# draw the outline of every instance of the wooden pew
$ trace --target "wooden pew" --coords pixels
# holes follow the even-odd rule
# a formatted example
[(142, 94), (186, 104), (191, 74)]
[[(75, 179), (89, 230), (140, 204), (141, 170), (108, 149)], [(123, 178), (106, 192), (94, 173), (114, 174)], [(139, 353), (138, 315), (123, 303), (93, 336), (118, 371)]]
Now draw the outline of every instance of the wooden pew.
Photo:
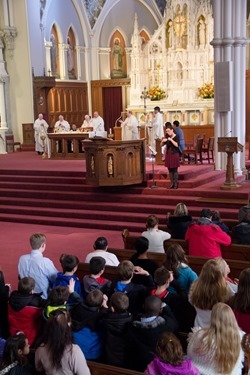
[[(229, 276), (233, 279), (238, 278), (241, 271), (246, 268), (250, 268), (250, 262), (227, 259), (225, 259), (229, 266), (231, 271)], [(203, 265), (208, 259), (208, 258), (188, 256), (187, 254), (188, 263), (191, 268), (198, 274), (199, 274)], [(119, 249), (110, 249), (110, 252), (113, 252), (118, 258), (121, 261), (130, 259), (134, 252), (133, 250)], [(112, 281), (117, 281), (117, 272), (116, 267), (112, 266), (106, 266), (103, 276), (108, 279)], [(77, 277), (81, 280), (85, 274), (89, 274), (89, 263), (79, 263), (77, 272), (76, 273)], [(165, 258), (165, 254), (163, 254), (148, 252), (149, 259), (153, 260), (160, 266), (164, 262)]]
[(87, 363), (91, 373), (91, 375), (142, 375), (143, 373), (127, 369), (117, 367), (104, 364), (92, 361), (87, 361)]
[[(229, 246), (221, 246), (221, 251), (223, 258), (228, 259), (240, 260), (245, 261), (250, 261), (250, 245), (245, 245), (233, 243)], [(122, 235), (124, 243), (124, 249), (135, 249), (135, 241), (138, 236), (130, 235), (128, 230), (124, 229), (122, 233)], [(184, 240), (176, 239), (172, 239), (171, 237), (171, 239), (164, 242), (164, 246), (165, 250), (171, 245), (176, 244), (180, 244), (188, 255), (188, 245), (186, 241)]]

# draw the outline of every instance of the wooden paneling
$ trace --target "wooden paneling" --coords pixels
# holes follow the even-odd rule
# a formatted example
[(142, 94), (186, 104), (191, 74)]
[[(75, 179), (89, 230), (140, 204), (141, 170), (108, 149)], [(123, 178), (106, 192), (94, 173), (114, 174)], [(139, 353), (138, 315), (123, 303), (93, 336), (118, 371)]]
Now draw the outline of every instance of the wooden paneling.
[(83, 123), (84, 115), (89, 113), (88, 105), (88, 101), (87, 84), (78, 82), (56, 82), (56, 86), (49, 91), (48, 100), (48, 123), (50, 124), (50, 128), (53, 128), (55, 123), (58, 119), (58, 115), (63, 115), (65, 119), (72, 125), (74, 122), (78, 127)]
[(23, 132), (23, 143), (29, 145), (34, 145), (34, 134), (33, 123), (24, 123), (22, 124)]
[(205, 134), (205, 141), (207, 141), (209, 137), (213, 137), (214, 135), (214, 125), (188, 125), (184, 126), (180, 126), (184, 133), (184, 138), (186, 142), (191, 142), (193, 141), (194, 135), (201, 134)]

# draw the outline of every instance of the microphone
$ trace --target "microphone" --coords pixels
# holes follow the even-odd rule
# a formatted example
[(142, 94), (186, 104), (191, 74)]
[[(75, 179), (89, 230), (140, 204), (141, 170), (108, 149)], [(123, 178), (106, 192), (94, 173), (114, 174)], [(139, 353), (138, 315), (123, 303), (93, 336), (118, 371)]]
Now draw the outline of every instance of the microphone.
[(231, 133), (232, 133), (232, 130), (231, 130), (225, 134), (224, 137), (225, 137)]
[(115, 127), (117, 126), (117, 122), (120, 121), (118, 120), (122, 118), (122, 115), (120, 115), (115, 122)]

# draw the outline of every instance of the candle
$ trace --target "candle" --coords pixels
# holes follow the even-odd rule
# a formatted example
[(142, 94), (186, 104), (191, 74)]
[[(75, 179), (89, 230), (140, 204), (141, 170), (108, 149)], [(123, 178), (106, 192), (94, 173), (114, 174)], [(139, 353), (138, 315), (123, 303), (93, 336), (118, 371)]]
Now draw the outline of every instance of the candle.
[(110, 127), (109, 132), (111, 135), (112, 133), (112, 129)]

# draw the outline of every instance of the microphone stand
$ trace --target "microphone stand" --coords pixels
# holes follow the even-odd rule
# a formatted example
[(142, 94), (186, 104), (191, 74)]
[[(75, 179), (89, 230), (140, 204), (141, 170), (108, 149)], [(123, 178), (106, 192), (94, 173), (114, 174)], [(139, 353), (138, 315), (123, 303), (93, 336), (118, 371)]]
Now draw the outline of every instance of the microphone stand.
[(157, 153), (155, 150), (151, 149), (151, 147), (149, 148), (151, 152), (152, 167), (153, 181), (153, 182), (151, 186), (150, 187), (151, 189), (158, 188), (158, 187), (155, 182), (155, 167), (154, 169), (155, 163), (155, 157)]

